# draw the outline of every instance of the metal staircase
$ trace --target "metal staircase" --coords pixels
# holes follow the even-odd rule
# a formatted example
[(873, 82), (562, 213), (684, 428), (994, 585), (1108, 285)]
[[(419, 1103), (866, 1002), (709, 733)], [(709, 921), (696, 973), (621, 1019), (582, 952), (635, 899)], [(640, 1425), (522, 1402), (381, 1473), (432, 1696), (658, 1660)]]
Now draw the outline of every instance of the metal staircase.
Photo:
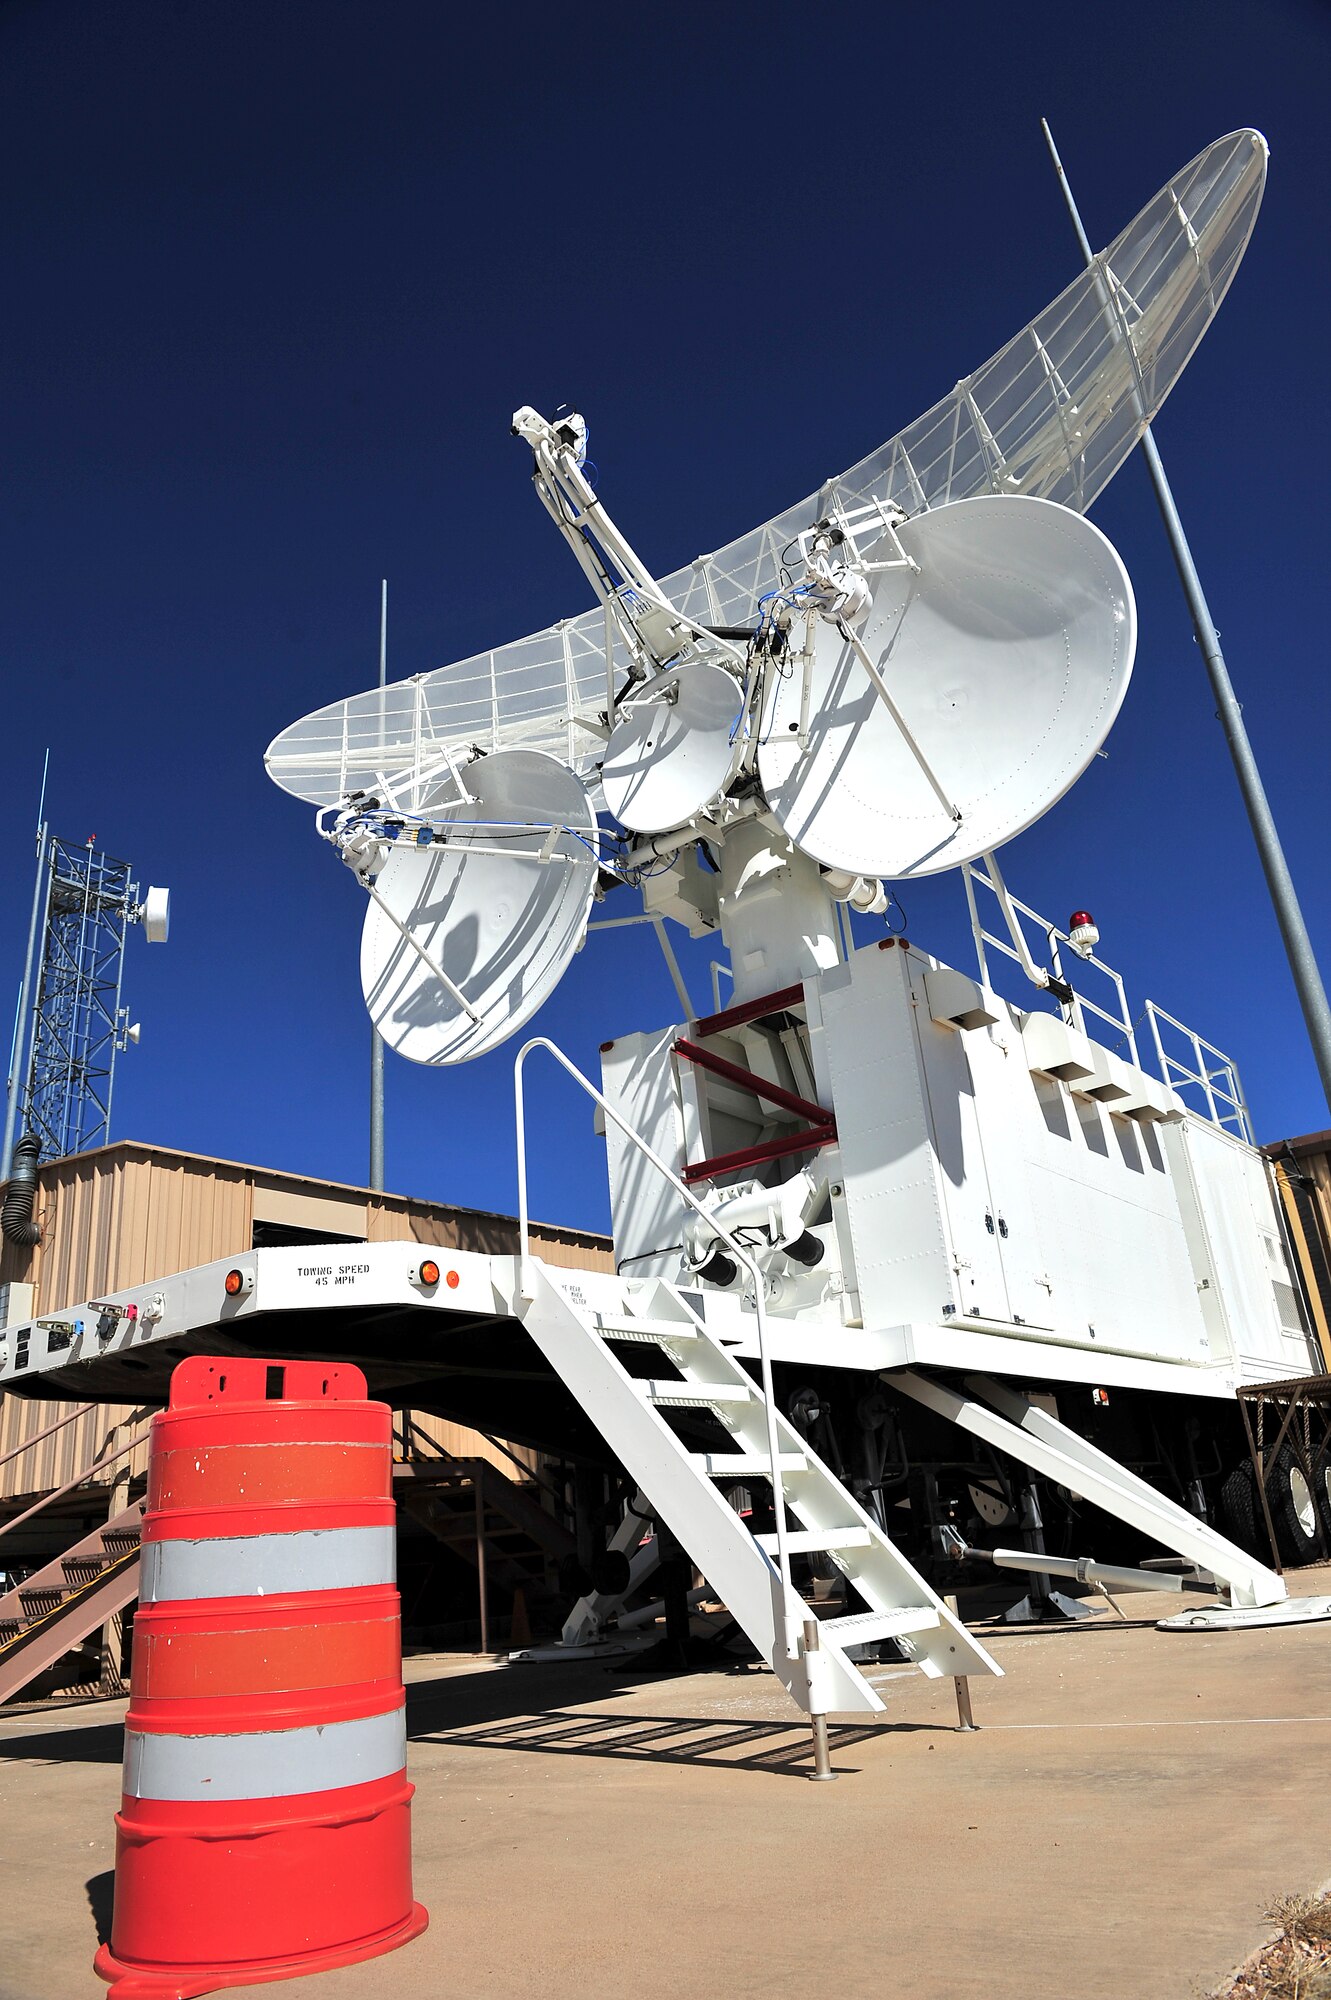
[(442, 1454), (399, 1461), (394, 1466), (395, 1499), (432, 1536), (476, 1568), (484, 1560), (494, 1581), (510, 1592), (544, 1584), (548, 1564), (576, 1552), (576, 1536), (488, 1460), (481, 1458), (459, 1458)]
[[(848, 1649), (888, 1637), (929, 1677), (1002, 1671), (733, 1357), (707, 1330), (676, 1289), (661, 1279), (596, 1288), (590, 1304), (581, 1274), (565, 1273), (528, 1258), (524, 1264), (525, 1328), (611, 1448), (799, 1706), (811, 1714), (880, 1712), (884, 1702), (848, 1656)], [(821, 1620), (817, 1633), (818, 1668), (802, 1634), (813, 1613), (787, 1580), (790, 1555), (825, 1552), (870, 1607), (863, 1613)], [(776, 1532), (754, 1536), (721, 1491), (725, 1484), (769, 1480), (776, 1471)], [(695, 1450), (672, 1428), (671, 1413), (715, 1418), (729, 1438), (726, 1449)], [(648, 1366), (674, 1369), (672, 1374), (638, 1372), (649, 1350)], [(787, 1508), (801, 1525), (786, 1527)]]
[(136, 1597), (139, 1583), (140, 1524), (144, 1503), (140, 1498), (0, 1598), (0, 1703), (12, 1698)]

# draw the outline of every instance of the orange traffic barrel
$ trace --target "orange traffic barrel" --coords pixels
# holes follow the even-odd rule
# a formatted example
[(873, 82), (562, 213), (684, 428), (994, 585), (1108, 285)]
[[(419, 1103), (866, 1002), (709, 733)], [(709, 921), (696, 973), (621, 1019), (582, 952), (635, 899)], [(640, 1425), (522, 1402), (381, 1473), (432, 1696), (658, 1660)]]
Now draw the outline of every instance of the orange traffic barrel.
[(197, 1356), (175, 1368), (168, 1409), (154, 1418), (134, 1636), (111, 1943), (98, 1951), (94, 1969), (111, 1984), (110, 2000), (184, 2000), (231, 1985), (293, 1977), (379, 1955), (418, 1936), (429, 1919), (412, 1897), (408, 1784), (388, 1406), (367, 1400), (364, 1374), (350, 1365)]

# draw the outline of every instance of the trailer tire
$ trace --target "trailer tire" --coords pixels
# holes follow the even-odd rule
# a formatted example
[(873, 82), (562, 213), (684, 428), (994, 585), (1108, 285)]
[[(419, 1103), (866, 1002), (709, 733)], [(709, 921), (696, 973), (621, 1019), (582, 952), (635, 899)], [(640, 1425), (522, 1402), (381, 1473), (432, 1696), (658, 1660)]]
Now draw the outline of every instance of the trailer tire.
[(1316, 1497), (1292, 1448), (1287, 1444), (1282, 1447), (1268, 1478), (1268, 1495), (1282, 1562), (1294, 1565), (1311, 1563), (1318, 1559), (1322, 1546), (1320, 1515)]
[(1224, 1478), (1219, 1497), (1219, 1509), (1223, 1533), (1248, 1554), (1264, 1558), (1270, 1554), (1258, 1499), (1255, 1473), (1250, 1460), (1244, 1459)]
[(1331, 1552), (1331, 1446), (1314, 1462), (1315, 1475), (1314, 1494), (1321, 1520), (1325, 1546)]

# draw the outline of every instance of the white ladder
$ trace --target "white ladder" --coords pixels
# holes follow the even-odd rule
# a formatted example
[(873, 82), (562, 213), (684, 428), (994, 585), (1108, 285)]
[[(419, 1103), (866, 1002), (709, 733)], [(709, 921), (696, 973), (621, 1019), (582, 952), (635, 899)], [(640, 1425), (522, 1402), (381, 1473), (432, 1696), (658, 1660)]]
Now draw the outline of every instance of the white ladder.
[[(846, 1648), (890, 1637), (927, 1676), (961, 1676), (1002, 1671), (783, 1415), (774, 1410), (779, 1478), (785, 1502), (802, 1526), (784, 1533), (788, 1553), (826, 1553), (871, 1607), (869, 1611), (819, 1622), (820, 1668), (812, 1676), (800, 1633), (813, 1612), (781, 1579), (775, 1534), (754, 1537), (717, 1487), (717, 1480), (766, 1480), (771, 1472), (768, 1405), (760, 1388), (665, 1280), (598, 1285), (589, 1301), (582, 1274), (558, 1270), (529, 1257), (524, 1266), (525, 1328), (598, 1431), (799, 1706), (811, 1714), (881, 1712), (885, 1703), (846, 1654)], [(671, 1428), (662, 1411), (689, 1408), (709, 1410), (732, 1436), (733, 1449), (692, 1453)], [(652, 1346), (678, 1373), (647, 1378), (630, 1373), (614, 1349), (633, 1345)]]

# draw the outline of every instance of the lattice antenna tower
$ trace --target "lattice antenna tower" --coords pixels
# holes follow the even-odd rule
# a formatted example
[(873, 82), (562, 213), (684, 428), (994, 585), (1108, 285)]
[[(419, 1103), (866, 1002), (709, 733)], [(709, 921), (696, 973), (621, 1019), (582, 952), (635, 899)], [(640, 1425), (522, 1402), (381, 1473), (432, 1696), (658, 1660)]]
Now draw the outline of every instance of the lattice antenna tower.
[(42, 1162), (105, 1144), (109, 1138), (117, 1055), (140, 1036), (122, 1000), (124, 946), (129, 925), (141, 922), (150, 942), (165, 941), (168, 924), (168, 891), (150, 888), (142, 901), (131, 866), (97, 848), (94, 837), (77, 846), (41, 830), (34, 915), (40, 907), (40, 928), (34, 932), (15, 1037), (13, 1078), (22, 1080), (11, 1110), (11, 1122), (38, 1139)]

